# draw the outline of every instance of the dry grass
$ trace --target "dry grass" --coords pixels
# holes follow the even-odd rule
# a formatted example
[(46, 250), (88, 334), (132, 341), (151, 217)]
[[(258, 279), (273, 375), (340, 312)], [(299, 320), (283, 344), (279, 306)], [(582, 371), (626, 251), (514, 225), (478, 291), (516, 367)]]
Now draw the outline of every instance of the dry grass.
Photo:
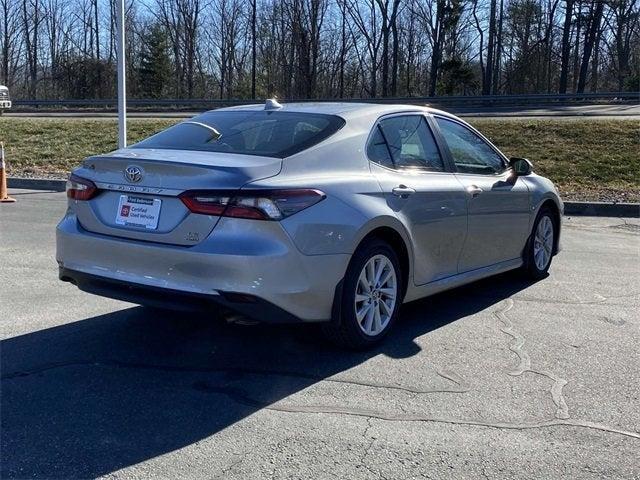
[(573, 120), (483, 120), (471, 122), (498, 146), (506, 155), (525, 157), (532, 161), (536, 172), (553, 179), (565, 198), (588, 200), (617, 201), (640, 201), (640, 120)]
[[(78, 165), (82, 159), (92, 154), (108, 152), (117, 149), (117, 122), (113, 119), (71, 119), (48, 118), (29, 119), (4, 117), (0, 119), (0, 141), (4, 141), (9, 175), (18, 176), (29, 176), (66, 177), (69, 171)], [(128, 143), (136, 142), (173, 124), (177, 120), (145, 119), (128, 119)]]
[[(471, 122), (508, 155), (528, 157), (534, 164), (535, 170), (553, 180), (565, 198), (574, 199), (614, 201), (640, 201), (640, 122), (635, 120), (507, 120), (478, 119)], [(0, 140), (5, 142), (10, 175), (25, 176), (63, 177), (85, 157), (91, 154), (107, 152), (116, 148), (117, 125), (114, 119), (91, 120), (87, 119), (59, 119), (49, 118), (37, 119), (1, 118), (0, 123)], [(172, 119), (129, 119), (128, 142), (134, 142), (163, 129), (177, 121)]]

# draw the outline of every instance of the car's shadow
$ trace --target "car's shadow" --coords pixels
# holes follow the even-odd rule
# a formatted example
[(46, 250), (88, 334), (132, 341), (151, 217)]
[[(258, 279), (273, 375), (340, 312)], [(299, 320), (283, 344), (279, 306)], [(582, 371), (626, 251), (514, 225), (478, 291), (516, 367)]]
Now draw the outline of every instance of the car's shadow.
[[(213, 316), (163, 313), (135, 307), (1, 341), (2, 395), (2, 477), (73, 478), (103, 475), (194, 443), (224, 429), (260, 409), (326, 378), (352, 368), (381, 353), (395, 359), (419, 354), (420, 349), (414, 340), (442, 326), (485, 309), (531, 285), (514, 274), (506, 274), (404, 306), (400, 322), (383, 345), (368, 352), (344, 352), (318, 341), (316, 329), (297, 326), (265, 326), (245, 327), (225, 325)], [(225, 390), (230, 383), (246, 397), (260, 399), (253, 404), (239, 402)]]

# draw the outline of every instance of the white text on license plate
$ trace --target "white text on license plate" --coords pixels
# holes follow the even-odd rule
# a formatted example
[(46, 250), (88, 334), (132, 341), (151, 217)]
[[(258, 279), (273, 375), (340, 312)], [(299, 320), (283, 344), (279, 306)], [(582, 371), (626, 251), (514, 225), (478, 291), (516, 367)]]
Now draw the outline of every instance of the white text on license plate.
[(161, 206), (161, 200), (130, 195), (121, 195), (116, 215), (116, 224), (130, 226), (143, 227), (147, 229), (153, 230), (157, 228)]

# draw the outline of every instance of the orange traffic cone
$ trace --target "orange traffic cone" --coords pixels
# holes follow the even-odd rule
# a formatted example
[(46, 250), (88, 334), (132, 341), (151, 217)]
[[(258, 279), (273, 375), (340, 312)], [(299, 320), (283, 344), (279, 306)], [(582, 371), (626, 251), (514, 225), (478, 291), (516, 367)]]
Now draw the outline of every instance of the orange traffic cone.
[(6, 173), (5, 168), (4, 145), (1, 141), (0, 144), (0, 203), (9, 203), (17, 201), (8, 195), (7, 188)]

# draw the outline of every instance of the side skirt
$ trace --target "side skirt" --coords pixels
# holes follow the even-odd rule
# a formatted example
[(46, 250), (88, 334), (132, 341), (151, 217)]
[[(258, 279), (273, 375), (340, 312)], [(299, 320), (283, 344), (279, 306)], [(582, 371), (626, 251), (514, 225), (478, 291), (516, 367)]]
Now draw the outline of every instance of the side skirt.
[(498, 263), (485, 267), (444, 278), (433, 282), (418, 286), (414, 285), (409, 286), (404, 301), (405, 303), (411, 301), (464, 285), (481, 279), (521, 267), (523, 263), (522, 257)]

